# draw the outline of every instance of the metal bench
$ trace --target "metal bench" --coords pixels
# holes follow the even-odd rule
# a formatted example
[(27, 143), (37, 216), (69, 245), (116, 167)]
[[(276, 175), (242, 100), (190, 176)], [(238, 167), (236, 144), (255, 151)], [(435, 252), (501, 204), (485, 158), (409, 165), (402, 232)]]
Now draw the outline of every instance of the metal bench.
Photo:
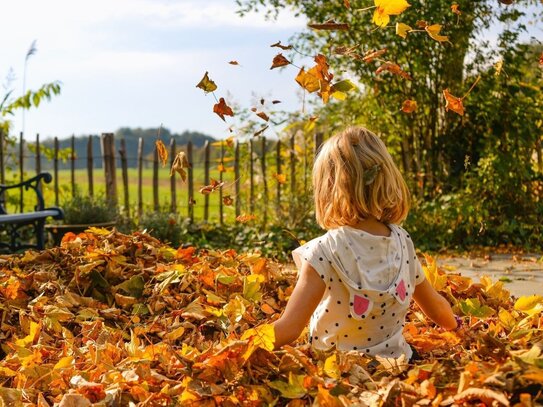
[[(6, 231), (9, 238), (9, 242), (4, 242), (0, 241), (0, 250), (6, 249), (10, 252), (14, 252), (22, 249), (33, 248), (40, 250), (44, 249), (45, 233), (45, 222), (46, 218), (51, 217), (54, 219), (64, 219), (64, 214), (61, 208), (55, 207), (46, 208), (40, 187), (40, 182), (50, 183), (53, 180), (51, 174), (43, 172), (34, 177), (17, 184), (9, 185), (4, 185), (0, 184), (0, 228)], [(27, 190), (32, 189), (36, 195), (37, 202), (33, 212), (15, 213), (7, 214), (6, 205), (6, 191), (19, 188)], [(21, 229), (29, 226), (33, 227), (36, 240), (36, 244), (27, 243), (21, 242), (22, 238)]]

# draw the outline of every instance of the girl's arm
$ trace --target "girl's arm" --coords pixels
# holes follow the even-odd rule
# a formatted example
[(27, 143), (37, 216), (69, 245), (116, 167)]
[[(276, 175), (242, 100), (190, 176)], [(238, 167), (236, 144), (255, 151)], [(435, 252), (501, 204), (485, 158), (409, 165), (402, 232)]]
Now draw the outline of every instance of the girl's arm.
[(282, 316), (274, 323), (275, 337), (275, 347), (278, 348), (297, 339), (307, 324), (312, 314), (319, 303), (324, 293), (326, 286), (316, 271), (307, 261), (303, 261), (298, 280)]
[(413, 296), (413, 298), (418, 305), (426, 315), (428, 317), (434, 322), (447, 330), (451, 330), (457, 328), (457, 323), (450, 305), (446, 299), (439, 294), (427, 280), (425, 280), (416, 286)]

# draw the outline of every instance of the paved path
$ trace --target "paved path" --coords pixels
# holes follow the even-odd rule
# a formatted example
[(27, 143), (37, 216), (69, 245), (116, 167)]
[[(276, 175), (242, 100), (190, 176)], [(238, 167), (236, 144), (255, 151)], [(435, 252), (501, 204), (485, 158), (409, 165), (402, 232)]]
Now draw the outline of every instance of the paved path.
[(516, 296), (527, 295), (543, 295), (543, 258), (541, 254), (510, 255), (511, 254), (492, 254), (484, 258), (478, 257), (473, 258), (465, 257), (451, 257), (445, 256), (437, 258), (438, 266), (450, 266), (446, 268), (456, 268), (450, 273), (457, 273), (472, 278), (475, 282), (479, 282), (479, 277), (485, 275), (489, 276), (493, 280), (500, 280), (504, 282), (504, 287), (510, 291), (512, 295)]

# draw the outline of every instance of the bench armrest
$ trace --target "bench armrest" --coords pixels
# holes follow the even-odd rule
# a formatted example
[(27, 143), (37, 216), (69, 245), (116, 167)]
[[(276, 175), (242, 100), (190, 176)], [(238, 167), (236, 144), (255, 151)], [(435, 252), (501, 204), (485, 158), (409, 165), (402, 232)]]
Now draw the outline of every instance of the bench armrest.
[(29, 179), (19, 183), (10, 185), (4, 185), (0, 184), (0, 213), (6, 213), (4, 206), (4, 194), (8, 189), (23, 188), (23, 186), (26, 190), (31, 189), (35, 191), (37, 200), (37, 204), (35, 207), (36, 211), (44, 210), (45, 206), (43, 196), (41, 191), (39, 187), (39, 183), (43, 180), (43, 182), (48, 183), (52, 182), (52, 177), (50, 173), (46, 172), (42, 172), (37, 175)]

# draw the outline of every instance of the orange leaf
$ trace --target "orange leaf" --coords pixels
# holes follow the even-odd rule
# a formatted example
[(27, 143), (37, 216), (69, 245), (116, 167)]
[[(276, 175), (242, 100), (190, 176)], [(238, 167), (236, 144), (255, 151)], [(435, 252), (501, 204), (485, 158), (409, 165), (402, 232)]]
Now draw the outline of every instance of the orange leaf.
[(158, 155), (163, 167), (166, 165), (168, 158), (168, 152), (166, 147), (163, 142), (159, 139), (155, 141), (155, 143)]
[(261, 310), (266, 314), (271, 315), (275, 314), (276, 311), (268, 304), (267, 303), (263, 303), (261, 307)]
[(278, 41), (278, 42), (271, 45), (270, 47), (277, 47), (283, 50), (289, 50), (293, 48), (292, 45), (288, 45), (286, 46), (281, 44), (281, 41)]
[(381, 56), (386, 53), (387, 49), (386, 48), (375, 51), (369, 51), (365, 53), (363, 58), (362, 59), (363, 61), (368, 63)]
[(402, 104), (402, 106), (401, 111), (405, 113), (411, 113), (417, 110), (417, 102), (413, 100), (409, 99), (406, 99)]
[(308, 24), (308, 27), (319, 30), (348, 30), (349, 28), (349, 24), (345, 23), (339, 23), (333, 20), (327, 20), (326, 22), (322, 23), (312, 23)]
[(232, 206), (233, 204), (233, 200), (230, 195), (225, 195), (223, 198), (223, 204), (227, 206)]
[(272, 62), (272, 65), (270, 69), (272, 69), (288, 65), (290, 64), (290, 61), (284, 57), (281, 53), (278, 53), (274, 58)]
[(451, 9), (452, 13), (459, 15), (461, 15), (461, 11), (459, 9), (459, 5), (457, 3), (453, 3), (451, 6)]
[(216, 180), (212, 179), (211, 178), (211, 183), (208, 185), (201, 188), (200, 188), (199, 192), (205, 195), (209, 194), (221, 188), (224, 184), (224, 182), (220, 182)]
[(383, 64), (376, 70), (376, 74), (379, 74), (384, 71), (387, 71), (393, 74), (398, 75), (405, 79), (410, 80), (412, 80), (411, 76), (400, 68), (400, 66), (390, 61), (388, 61)]
[(217, 114), (224, 122), (225, 120), (225, 115), (231, 116), (235, 116), (231, 108), (226, 104), (225, 99), (221, 97), (219, 100), (219, 103), (215, 104), (213, 107), (213, 112)]
[(447, 111), (450, 110), (462, 116), (464, 115), (464, 108), (463, 103), (461, 98), (456, 97), (449, 93), (448, 89), (444, 89), (446, 90), (443, 90), (443, 94), (446, 100), (446, 105), (445, 107)]
[(279, 184), (285, 184), (287, 180), (287, 178), (285, 174), (274, 174), (274, 178), (276, 179)]
[(266, 113), (262, 112), (256, 112), (256, 115), (262, 119), (267, 122), (268, 120), (269, 122), (269, 117)]
[(248, 222), (256, 219), (256, 217), (255, 215), (251, 215), (243, 214), (236, 217), (236, 221), (240, 222), (241, 223), (246, 223)]
[(319, 80), (316, 75), (314, 75), (311, 71), (306, 72), (302, 67), (295, 79), (298, 84), (309, 92), (311, 93), (316, 91), (320, 89), (320, 85)]
[(424, 27), (426, 31), (431, 38), (439, 42), (449, 42), (448, 36), (441, 35), (439, 34), (441, 30), (442, 26), (439, 24), (434, 24), (432, 25)]
[(344, 6), (349, 9), (350, 7), (350, 0), (344, 0)]

